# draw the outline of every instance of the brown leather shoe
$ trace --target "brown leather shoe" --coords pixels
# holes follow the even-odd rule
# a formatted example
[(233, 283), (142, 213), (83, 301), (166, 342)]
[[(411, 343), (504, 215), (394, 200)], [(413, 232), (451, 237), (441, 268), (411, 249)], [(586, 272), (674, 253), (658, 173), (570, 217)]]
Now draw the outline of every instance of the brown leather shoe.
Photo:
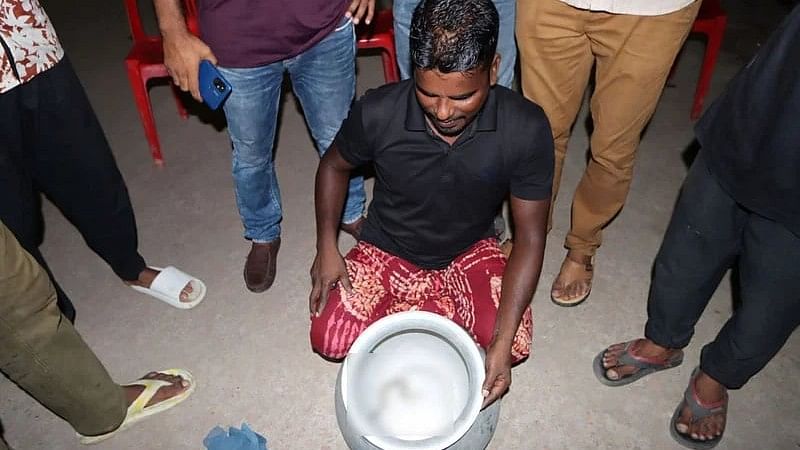
[(280, 247), (281, 239), (277, 238), (276, 240), (266, 243), (258, 243), (254, 242), (248, 255), (244, 269), (244, 278), (246, 286), (250, 291), (258, 293), (263, 292), (270, 288), (274, 281), (276, 273), (276, 268), (277, 254)]
[(364, 215), (354, 222), (350, 224), (346, 224), (342, 223), (340, 226), (341, 230), (349, 234), (358, 241), (360, 239), (360, 235), (365, 219)]

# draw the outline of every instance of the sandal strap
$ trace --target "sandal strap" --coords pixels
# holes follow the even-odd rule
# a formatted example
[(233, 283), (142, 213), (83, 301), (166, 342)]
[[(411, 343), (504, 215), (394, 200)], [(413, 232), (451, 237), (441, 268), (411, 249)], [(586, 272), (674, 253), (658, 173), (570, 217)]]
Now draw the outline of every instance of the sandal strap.
[(580, 260), (572, 258), (568, 251), (566, 258), (572, 262), (584, 266), (584, 270), (588, 272), (593, 272), (593, 257), (586, 255), (582, 255)]
[(127, 415), (129, 416), (134, 413), (145, 410), (148, 404), (161, 388), (173, 385), (171, 383), (164, 380), (152, 379), (140, 379), (122, 386), (143, 386), (144, 388), (134, 401), (130, 404), (127, 410)]
[(635, 339), (625, 343), (625, 347), (617, 358), (618, 366), (634, 366), (640, 370), (653, 368), (654, 369), (666, 368), (673, 367), (682, 362), (682, 351), (679, 351), (669, 358), (665, 359), (653, 358), (635, 355), (632, 351), (634, 345), (641, 341), (641, 339)]
[(696, 368), (691, 376), (689, 384), (684, 393), (684, 403), (689, 406), (692, 415), (691, 422), (693, 424), (708, 417), (719, 414), (726, 414), (727, 408), (728, 398), (726, 393), (722, 400), (711, 405), (704, 406), (700, 401), (695, 388), (695, 381), (700, 368)]

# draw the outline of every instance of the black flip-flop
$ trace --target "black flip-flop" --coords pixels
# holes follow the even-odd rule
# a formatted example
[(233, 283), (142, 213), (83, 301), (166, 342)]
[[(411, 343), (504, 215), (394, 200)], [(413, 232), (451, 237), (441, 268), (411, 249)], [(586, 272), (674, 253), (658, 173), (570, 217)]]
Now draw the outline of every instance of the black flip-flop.
[(724, 432), (719, 436), (712, 439), (704, 440), (693, 439), (690, 435), (686, 435), (679, 432), (676, 428), (679, 419), (684, 406), (688, 405), (691, 411), (692, 415), (690, 426), (703, 419), (721, 413), (727, 415), (727, 410), (728, 398), (726, 393), (724, 398), (720, 402), (708, 407), (701, 405), (698, 400), (694, 389), (695, 383), (695, 379), (699, 371), (699, 367), (694, 369), (688, 385), (684, 393), (683, 399), (678, 405), (670, 421), (670, 434), (676, 442), (688, 448), (695, 450), (707, 450), (716, 446), (722, 439)]
[(594, 373), (599, 381), (608, 386), (616, 387), (629, 384), (643, 377), (656, 372), (676, 367), (682, 364), (683, 360), (683, 351), (679, 350), (669, 358), (665, 360), (645, 357), (634, 355), (631, 351), (632, 346), (640, 340), (636, 339), (624, 343), (625, 347), (617, 358), (618, 362), (617, 366), (633, 366), (639, 369), (635, 373), (623, 376), (617, 380), (612, 380), (606, 376), (607, 370), (614, 367), (606, 368), (603, 364), (603, 356), (610, 348), (606, 348), (595, 357), (593, 364)]

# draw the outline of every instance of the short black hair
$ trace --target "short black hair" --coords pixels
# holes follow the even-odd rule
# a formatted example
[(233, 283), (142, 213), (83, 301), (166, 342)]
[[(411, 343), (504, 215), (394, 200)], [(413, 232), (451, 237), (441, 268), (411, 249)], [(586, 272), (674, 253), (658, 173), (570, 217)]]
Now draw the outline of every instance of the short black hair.
[(413, 68), (427, 70), (435, 69), (443, 73), (464, 72), (487, 68), (492, 64), (496, 51), (499, 26), (499, 16), (497, 10), (491, 0), (422, 0), (414, 10), (410, 31), (410, 54)]

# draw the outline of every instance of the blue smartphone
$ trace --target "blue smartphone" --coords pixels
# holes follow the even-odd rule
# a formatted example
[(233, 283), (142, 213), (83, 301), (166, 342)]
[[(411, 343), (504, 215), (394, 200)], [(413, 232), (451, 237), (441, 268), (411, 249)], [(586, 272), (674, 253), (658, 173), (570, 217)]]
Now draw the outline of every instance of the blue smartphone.
[(199, 69), (199, 90), (204, 102), (213, 110), (217, 110), (230, 94), (232, 90), (232, 86), (230, 84), (210, 61), (206, 60), (202, 60)]

